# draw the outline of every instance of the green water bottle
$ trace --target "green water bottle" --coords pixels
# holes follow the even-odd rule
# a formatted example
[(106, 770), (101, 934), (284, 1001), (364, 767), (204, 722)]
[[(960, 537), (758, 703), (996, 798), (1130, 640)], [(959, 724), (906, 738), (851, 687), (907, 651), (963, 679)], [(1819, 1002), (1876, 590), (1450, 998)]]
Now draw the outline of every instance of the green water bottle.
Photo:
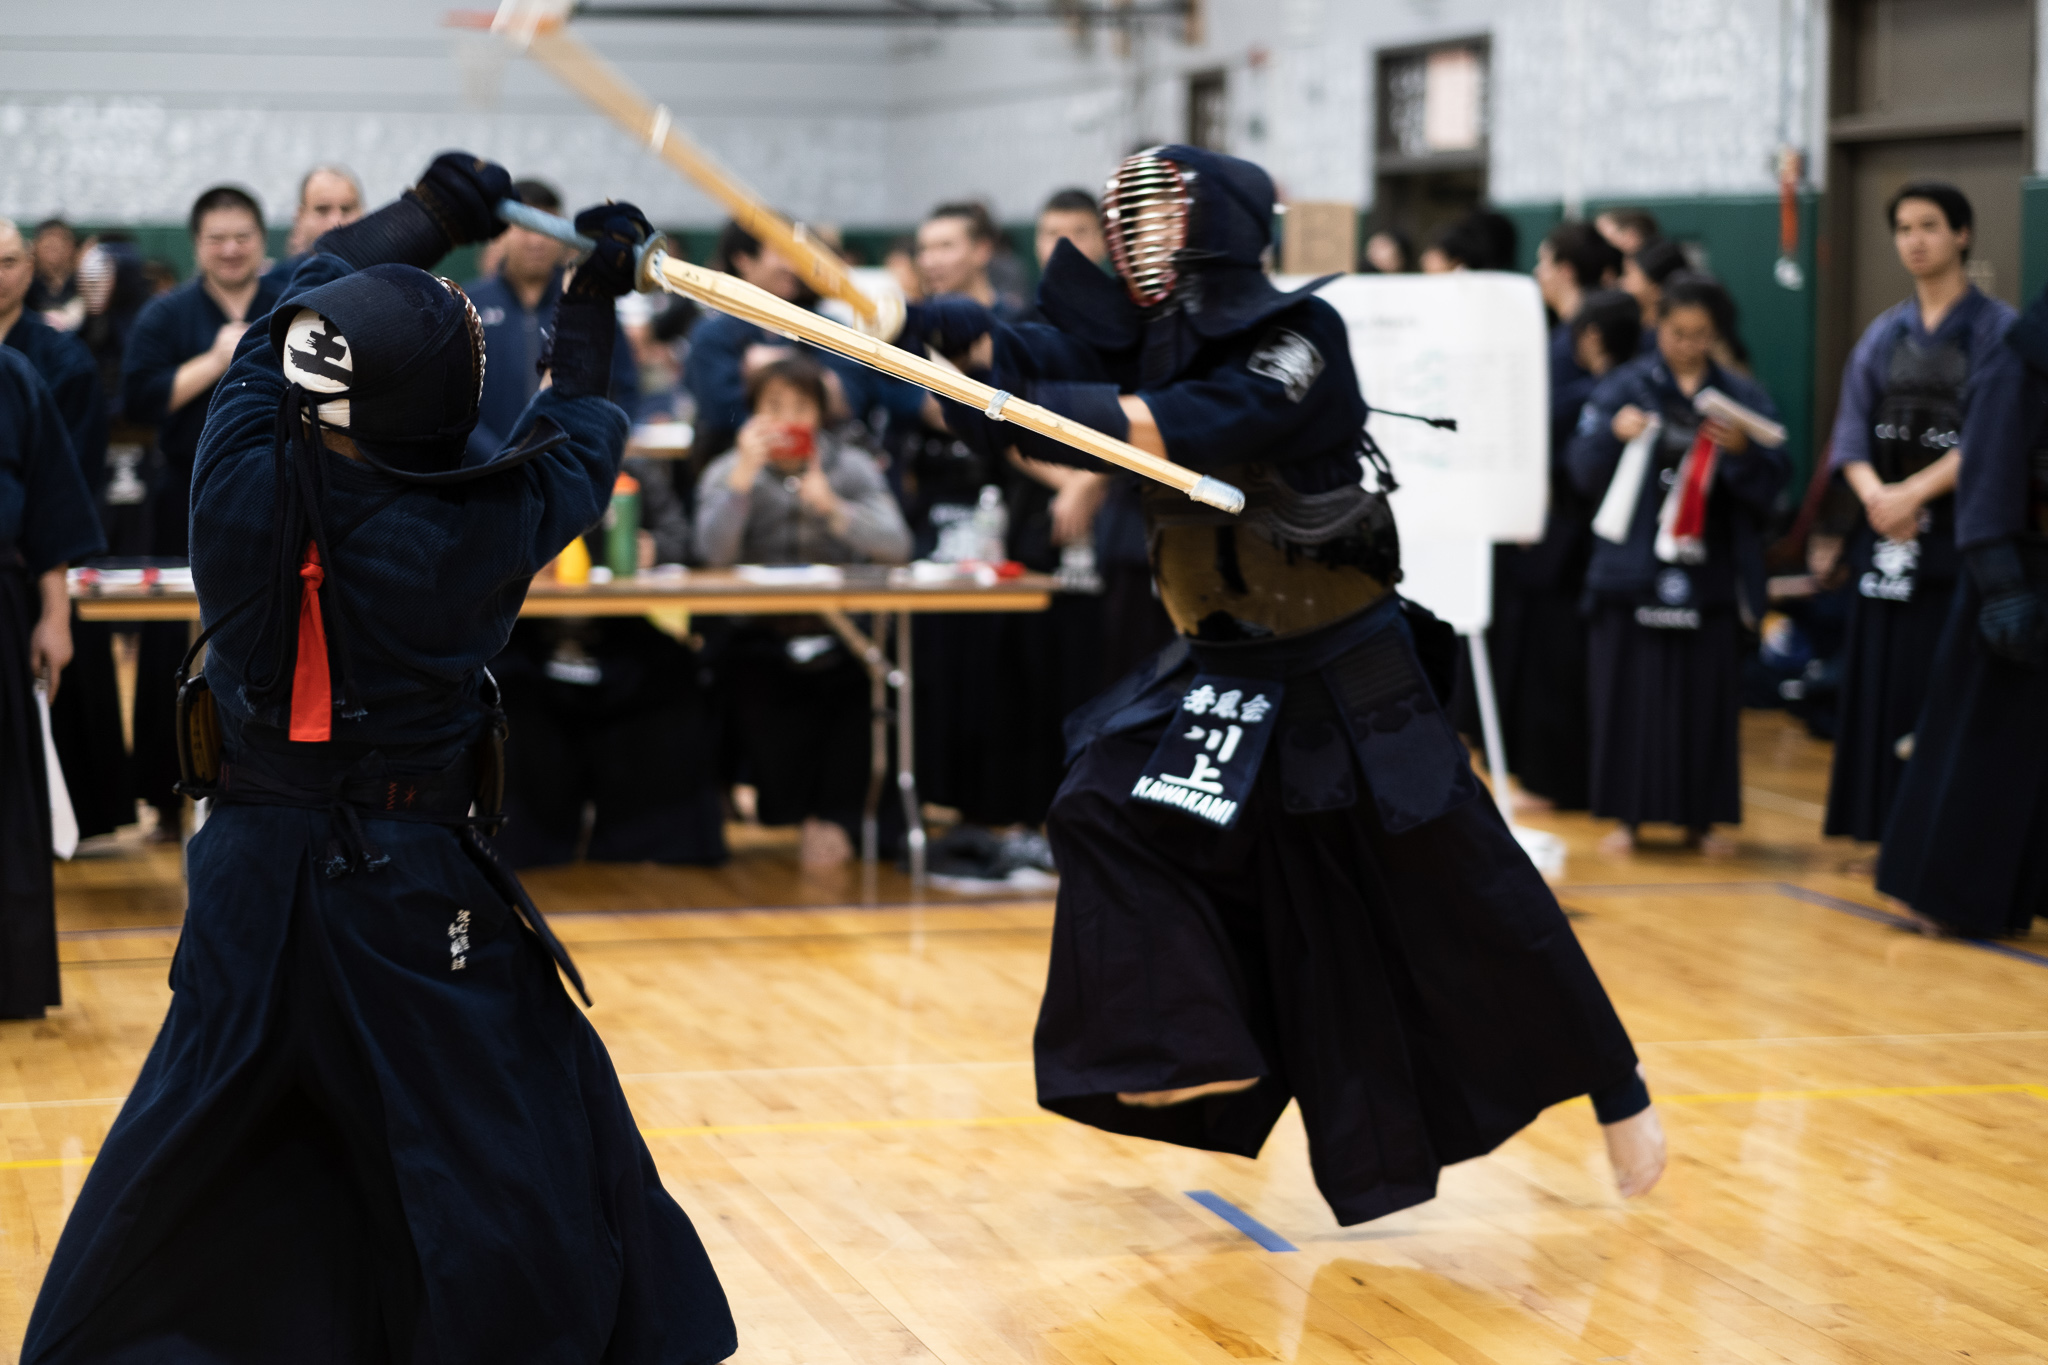
[(639, 482), (631, 475), (623, 472), (618, 477), (604, 520), (606, 563), (614, 579), (634, 576), (638, 569), (638, 538), (641, 521), (641, 495)]

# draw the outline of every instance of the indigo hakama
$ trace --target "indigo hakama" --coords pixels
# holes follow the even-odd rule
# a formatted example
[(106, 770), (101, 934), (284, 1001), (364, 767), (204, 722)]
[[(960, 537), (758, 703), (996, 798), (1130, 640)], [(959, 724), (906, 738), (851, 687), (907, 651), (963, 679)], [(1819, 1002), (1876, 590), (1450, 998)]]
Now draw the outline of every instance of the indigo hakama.
[[(375, 220), (332, 232), (292, 278), (277, 316), (249, 330), (222, 382), (200, 442), (192, 486), (194, 578), (212, 640), (205, 671), (220, 713), (223, 758), (213, 813), (188, 848), (189, 901), (165, 1023), (79, 1194), (29, 1325), (23, 1361), (713, 1362), (734, 1350), (733, 1320), (700, 1239), (660, 1181), (602, 1044), (560, 980), (575, 968), (467, 815), (498, 717), (484, 664), (502, 650), (533, 574), (603, 512), (619, 469), (628, 421), (602, 394), (610, 300), (589, 300), (561, 328), (552, 387), (530, 402), (497, 469), (427, 488), (368, 461), (377, 328), (352, 324), (338, 309), (376, 287), (405, 301), (377, 315), (390, 332), (468, 304), (420, 271), (380, 263), (358, 273), (326, 244)], [(353, 433), (364, 462), (304, 442), (289, 422), (307, 391), (279, 368), (287, 325), (317, 312), (354, 352)], [(296, 679), (284, 698), (258, 667), (294, 628), (266, 614), (286, 507), (307, 508), (327, 553), (307, 560)], [(327, 690), (304, 696), (310, 620), (324, 620), (333, 699), (330, 739), (287, 739), (325, 716)], [(441, 326), (465, 351), (482, 330), (457, 315)], [(473, 406), (476, 379), (447, 384)]]
[[(1881, 539), (1860, 513), (1846, 551), (1852, 586), (1838, 728), (1835, 739), (1824, 832), (1867, 841), (1880, 840), (1904, 767), (1900, 742), (1915, 732), (1961, 568), (1956, 546), (1955, 501), (1951, 494), (1926, 505), (1917, 537), (1902, 543)], [(1972, 359), (1988, 357), (1987, 376), (2012, 368), (1998, 353), (2014, 311), (1971, 286), (1930, 335), (1923, 324), (1917, 299), (1909, 299), (1881, 314), (1864, 333), (1847, 363), (1831, 445), (1834, 468), (1867, 461), (1887, 484), (1909, 477), (1959, 445), (1966, 449), (1976, 425), (1971, 418), (1983, 386), (1972, 379)]]
[(30, 637), (42, 614), (39, 578), (61, 565), (105, 551), (100, 526), (55, 399), (32, 365), (15, 349), (0, 345), (0, 1018), (42, 1018), (46, 1008), (61, 1004), (52, 875), (52, 822), (43, 738), (30, 661)]
[[(1761, 617), (1763, 521), (1788, 474), (1785, 454), (1753, 444), (1741, 454), (1722, 453), (1707, 497), (1702, 559), (1692, 563), (1663, 562), (1656, 553), (1659, 513), (1702, 420), (1655, 350), (1621, 366), (1602, 379), (1588, 399), (1566, 457), (1580, 494), (1602, 501), (1617, 471), (1624, 445), (1611, 431), (1615, 413), (1630, 405), (1661, 419), (1623, 543), (1595, 538), (1585, 596), (1590, 605), (1589, 690), (1592, 709), (1591, 812), (1629, 826), (1666, 821), (1696, 833), (1741, 820), (1739, 727), (1741, 612), (1753, 621)], [(1703, 382), (1769, 418), (1776, 414), (1768, 395), (1751, 381), (1711, 363)]]

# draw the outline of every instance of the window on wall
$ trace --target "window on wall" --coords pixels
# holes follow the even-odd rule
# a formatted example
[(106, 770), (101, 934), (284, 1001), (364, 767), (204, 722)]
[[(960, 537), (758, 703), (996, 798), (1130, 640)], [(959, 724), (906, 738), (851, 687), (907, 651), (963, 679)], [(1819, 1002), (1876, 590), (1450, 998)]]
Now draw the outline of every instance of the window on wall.
[(1220, 70), (1193, 73), (1188, 79), (1187, 118), (1187, 144), (1219, 152), (1227, 152), (1228, 132), (1227, 85), (1225, 73)]
[(1375, 141), (1375, 199), (1370, 229), (1394, 228), (1408, 235), (1419, 248), (1439, 229), (1474, 208), (1485, 198), (1487, 170), (1489, 41), (1481, 36), (1423, 46), (1384, 50), (1376, 54), (1377, 125)]

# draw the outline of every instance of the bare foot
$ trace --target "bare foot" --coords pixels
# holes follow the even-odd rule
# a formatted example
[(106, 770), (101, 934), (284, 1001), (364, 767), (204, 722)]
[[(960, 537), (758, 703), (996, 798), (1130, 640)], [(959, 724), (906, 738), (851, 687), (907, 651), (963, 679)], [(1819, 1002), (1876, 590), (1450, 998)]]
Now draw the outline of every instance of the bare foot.
[(1121, 1103), (1135, 1107), (1162, 1108), (1187, 1102), (1210, 1095), (1238, 1093), (1250, 1089), (1258, 1084), (1259, 1078), (1221, 1081), (1177, 1089), (1151, 1092), (1119, 1092), (1117, 1097)]
[(1739, 850), (1738, 842), (1730, 836), (1709, 830), (1690, 834), (1687, 839), (1687, 845), (1711, 860), (1735, 857)]
[(1910, 923), (1913, 928), (1926, 937), (1939, 939), (1953, 937), (1952, 932), (1941, 922), (1914, 910), (1909, 906), (1895, 902), (1897, 909)]
[(843, 828), (835, 822), (807, 817), (800, 829), (799, 866), (806, 872), (832, 871), (845, 867), (853, 855), (851, 842)]
[(1625, 856), (1633, 854), (1637, 847), (1636, 831), (1631, 827), (1622, 824), (1602, 838), (1598, 846), (1600, 853), (1610, 856)]
[(1516, 813), (1541, 813), (1554, 811), (1556, 807), (1554, 800), (1516, 788), (1512, 793), (1511, 806)]
[(1667, 1157), (1666, 1140), (1654, 1105), (1627, 1119), (1601, 1127), (1620, 1194), (1625, 1198), (1635, 1198), (1647, 1193), (1655, 1186), (1665, 1169)]

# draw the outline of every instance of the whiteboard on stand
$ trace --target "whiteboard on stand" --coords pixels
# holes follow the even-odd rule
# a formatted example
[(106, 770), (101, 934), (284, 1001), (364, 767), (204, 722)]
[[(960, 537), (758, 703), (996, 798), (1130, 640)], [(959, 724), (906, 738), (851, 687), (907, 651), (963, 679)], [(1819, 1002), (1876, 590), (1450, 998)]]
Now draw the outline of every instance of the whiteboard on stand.
[[(1491, 544), (1532, 541), (1542, 535), (1549, 489), (1549, 392), (1547, 332), (1540, 292), (1529, 276), (1495, 272), (1340, 276), (1318, 292), (1346, 321), (1354, 366), (1367, 401), (1377, 409), (1457, 419), (1455, 433), (1375, 412), (1367, 427), (1388, 457), (1400, 489), (1391, 498), (1402, 543), (1405, 593), (1468, 634), (1490, 623)], [(1299, 287), (1307, 279), (1281, 276), (1274, 282), (1283, 289)]]

